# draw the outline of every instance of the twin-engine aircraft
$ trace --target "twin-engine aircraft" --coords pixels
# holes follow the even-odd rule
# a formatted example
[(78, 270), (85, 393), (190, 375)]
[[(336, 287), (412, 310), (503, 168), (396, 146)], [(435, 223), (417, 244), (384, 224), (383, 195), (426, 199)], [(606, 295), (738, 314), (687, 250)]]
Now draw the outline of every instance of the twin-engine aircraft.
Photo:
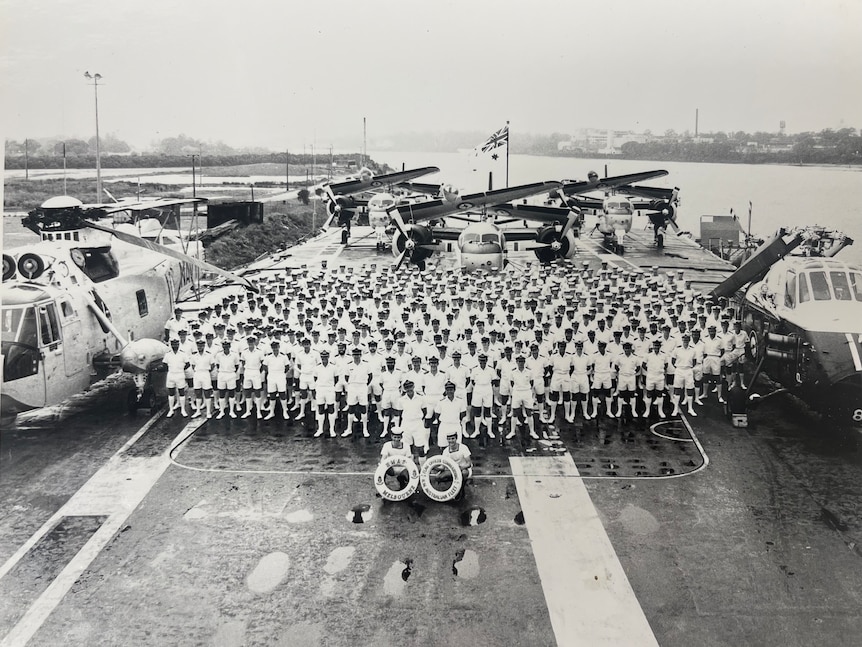
[[(813, 408), (844, 424), (862, 426), (862, 267), (840, 261), (833, 256), (853, 241), (841, 233), (817, 227), (791, 232), (782, 230), (760, 247), (740, 268), (713, 290), (714, 297), (734, 298), (737, 311), (749, 336), (754, 373), (750, 381), (752, 385), (762, 371), (782, 386), (763, 397), (787, 391), (801, 398)], [(750, 396), (753, 401), (761, 399), (757, 394)]]
[[(654, 228), (656, 244), (659, 248), (663, 247), (664, 239), (668, 225), (680, 232), (675, 220), (679, 203), (678, 188), (670, 189), (633, 185), (632, 183), (668, 175), (667, 170), (656, 170), (600, 179), (594, 171), (590, 173), (587, 181), (567, 183), (562, 187), (560, 193), (566, 196), (562, 202), (569, 207), (595, 213), (599, 217), (593, 231), (597, 230), (603, 235), (605, 244), (618, 253), (624, 253), (625, 236), (631, 229), (635, 213), (645, 210)], [(605, 198), (573, 197), (594, 191), (605, 191)], [(631, 197), (641, 197), (647, 200), (635, 201)]]
[(396, 187), (410, 188), (409, 180), (440, 171), (438, 167), (430, 166), (375, 176), (371, 170), (363, 167), (355, 177), (351, 177), (337, 182), (330, 182), (322, 187), (321, 192), (325, 197), (327, 209), (330, 217), (323, 227), (327, 227), (334, 223), (339, 226), (348, 225), (354, 216), (357, 209), (368, 205), (368, 201), (354, 197), (355, 195), (370, 191), (379, 191), (384, 190), (391, 193)]
[[(21, 248), (4, 251), (0, 316), (2, 331), (2, 393), (0, 397), (0, 417), (7, 421), (22, 412), (56, 404), (85, 389), (95, 381), (120, 368), (135, 375), (135, 388), (128, 393), (129, 408), (151, 408), (154, 395), (149, 371), (160, 362), (167, 348), (161, 341), (165, 322), (171, 316), (175, 303), (192, 294), (198, 279), (198, 270), (220, 274), (241, 283), (242, 279), (186, 253), (195, 250), (164, 229), (149, 228), (144, 220), (127, 215), (171, 208), (194, 200), (152, 200), (91, 206), (67, 196), (50, 199), (24, 219), (24, 225), (40, 235), (40, 242)], [(128, 212), (121, 220), (136, 222), (113, 227), (114, 212)]]

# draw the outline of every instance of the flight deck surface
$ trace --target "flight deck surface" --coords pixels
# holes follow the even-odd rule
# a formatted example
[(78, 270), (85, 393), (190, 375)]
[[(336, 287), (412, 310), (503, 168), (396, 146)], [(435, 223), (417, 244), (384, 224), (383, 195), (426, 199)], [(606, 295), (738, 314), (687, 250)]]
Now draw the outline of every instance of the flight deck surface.
[[(751, 413), (749, 428), (732, 428), (713, 398), (694, 418), (577, 421), (560, 425), (548, 439), (470, 440), (476, 471), (464, 502), (436, 503), (419, 494), (402, 503), (384, 502), (371, 483), (383, 440), (373, 425), (371, 437), (313, 438), (314, 428), (297, 422), (129, 417), (120, 386), (108, 383), (64, 406), (24, 416), (0, 437), (0, 644), (357, 645), (443, 645), (467, 641), (487, 645), (794, 645), (855, 643), (862, 629), (862, 456), (858, 432), (832, 429), (791, 399), (774, 398)], [(651, 232), (631, 232), (622, 258), (601, 247), (599, 237), (579, 239), (576, 262), (632, 264), (698, 272), (704, 287), (729, 270), (686, 241), (668, 238), (664, 256), (651, 246)], [(327, 262), (331, 267), (393, 262), (390, 252), (376, 254), (371, 230), (356, 228), (346, 249), (334, 230), (284, 254), (284, 266)], [(437, 263), (453, 270), (451, 257)]]

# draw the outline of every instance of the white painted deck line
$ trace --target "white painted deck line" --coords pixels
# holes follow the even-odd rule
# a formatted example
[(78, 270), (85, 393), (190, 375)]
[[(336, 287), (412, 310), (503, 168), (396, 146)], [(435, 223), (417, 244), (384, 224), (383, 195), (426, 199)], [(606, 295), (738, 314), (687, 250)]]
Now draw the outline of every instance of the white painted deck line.
[[(27, 644), (78, 579), (102, 550), (116, 535), (128, 518), (149, 492), (171, 463), (168, 449), (158, 456), (145, 458), (125, 456), (125, 451), (148, 429), (148, 425), (127, 443), (77, 491), (67, 503), (4, 564), (1, 575), (8, 573), (30, 548), (34, 545), (65, 516), (108, 516), (105, 522), (26, 611), (19, 621), (0, 642), (0, 647), (19, 647)], [(188, 423), (173, 441), (171, 447), (201, 426), (206, 419), (201, 418)]]
[(558, 457), (511, 457), (510, 462), (554, 632), (559, 646), (564, 647), (572, 645), (634, 647), (659, 645), (633, 591), (570, 454)]

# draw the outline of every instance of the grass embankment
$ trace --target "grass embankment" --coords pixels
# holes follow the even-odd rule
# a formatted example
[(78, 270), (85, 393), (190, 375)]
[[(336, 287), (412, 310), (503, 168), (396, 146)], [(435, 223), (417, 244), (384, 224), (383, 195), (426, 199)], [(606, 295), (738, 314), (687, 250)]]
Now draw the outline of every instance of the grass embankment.
[[(269, 213), (264, 216), (264, 222), (236, 229), (223, 236), (211, 244), (206, 250), (206, 261), (224, 269), (232, 269), (250, 262), (263, 254), (279, 251), (291, 246), (300, 239), (312, 233), (313, 205), (304, 205), (297, 201), (278, 208), (286, 213)], [(316, 218), (318, 225), (324, 220), (326, 214), (321, 214), (321, 205), (317, 205), (317, 213)]]

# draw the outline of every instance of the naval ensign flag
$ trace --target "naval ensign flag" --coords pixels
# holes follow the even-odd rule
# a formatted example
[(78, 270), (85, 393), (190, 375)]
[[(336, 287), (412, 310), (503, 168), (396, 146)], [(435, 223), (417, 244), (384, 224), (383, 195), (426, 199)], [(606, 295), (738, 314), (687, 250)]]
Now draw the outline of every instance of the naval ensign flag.
[(508, 187), (508, 160), (509, 138), (509, 122), (505, 126), (492, 134), (481, 144), (473, 149), (473, 171), (493, 174), (499, 170), (499, 176), (505, 168), (506, 183)]

